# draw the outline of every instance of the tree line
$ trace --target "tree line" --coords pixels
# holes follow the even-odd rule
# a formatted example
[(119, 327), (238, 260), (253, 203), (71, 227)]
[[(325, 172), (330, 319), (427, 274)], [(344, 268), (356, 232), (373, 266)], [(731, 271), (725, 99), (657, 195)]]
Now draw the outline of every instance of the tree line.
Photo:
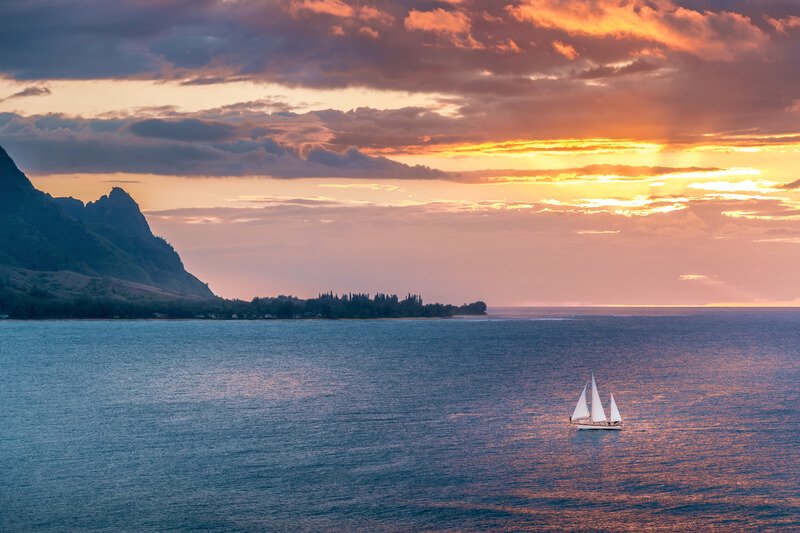
[(160, 299), (138, 300), (90, 296), (65, 297), (34, 287), (26, 291), (12, 290), (8, 287), (0, 286), (0, 317), (22, 319), (54, 318), (170, 318), (227, 319), (309, 319), (314, 318), (337, 319), (402, 318), (444, 317), (459, 315), (481, 315), (486, 313), (486, 303), (479, 301), (459, 306), (436, 303), (424, 303), (420, 295), (410, 294), (401, 299), (397, 295), (353, 293), (340, 295), (332, 293), (320, 294), (317, 298), (303, 299), (285, 295), (274, 297), (257, 297), (250, 301), (218, 298), (208, 299)]

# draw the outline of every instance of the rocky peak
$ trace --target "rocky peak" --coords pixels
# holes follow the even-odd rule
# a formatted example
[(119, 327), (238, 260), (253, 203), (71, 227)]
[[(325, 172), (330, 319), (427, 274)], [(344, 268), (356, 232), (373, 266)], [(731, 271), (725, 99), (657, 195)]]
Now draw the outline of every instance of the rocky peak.
[(0, 147), (0, 194), (7, 195), (14, 192), (25, 191), (35, 191), (34, 187), (25, 175), (21, 172), (13, 161), (2, 147)]
[(150, 228), (138, 205), (126, 191), (118, 187), (114, 187), (108, 195), (104, 195), (96, 201), (87, 203), (84, 209), (83, 220), (91, 224), (110, 224), (119, 232), (144, 237), (152, 237)]

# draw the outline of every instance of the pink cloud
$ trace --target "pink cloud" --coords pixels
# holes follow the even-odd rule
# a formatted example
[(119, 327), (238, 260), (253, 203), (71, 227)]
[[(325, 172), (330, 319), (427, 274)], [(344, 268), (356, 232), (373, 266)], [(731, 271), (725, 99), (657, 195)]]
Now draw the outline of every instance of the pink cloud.
[(791, 15), (784, 18), (773, 18), (766, 15), (765, 19), (777, 32), (786, 35), (788, 34), (789, 30), (796, 29), (800, 29), (800, 16)]

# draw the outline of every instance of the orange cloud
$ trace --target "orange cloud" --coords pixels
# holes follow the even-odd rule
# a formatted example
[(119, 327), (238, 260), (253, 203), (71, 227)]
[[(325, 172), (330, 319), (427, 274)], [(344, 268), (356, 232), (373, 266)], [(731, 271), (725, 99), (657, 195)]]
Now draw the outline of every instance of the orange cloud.
[(485, 47), (470, 35), (471, 26), (469, 18), (463, 12), (451, 12), (440, 8), (429, 11), (420, 11), (412, 9), (404, 20), (404, 26), (407, 31), (421, 31), (430, 32), (448, 38), (450, 43), (456, 47), (477, 49)]
[(425, 11), (411, 10), (408, 14), (404, 21), (404, 27), (409, 31), (418, 30), (432, 32), (440, 34), (453, 34), (466, 33), (470, 31), (470, 22), (467, 16), (460, 12), (450, 12), (440, 8), (429, 11)]
[(552, 46), (555, 51), (565, 57), (571, 61), (576, 59), (580, 55), (577, 51), (572, 45), (558, 41), (553, 41)]
[(306, 11), (314, 13), (331, 15), (338, 17), (349, 18), (355, 16), (355, 11), (352, 6), (340, 0), (293, 0), (289, 7), (292, 14), (296, 14), (302, 11)]
[(389, 14), (369, 5), (357, 6), (353, 6), (341, 0), (291, 0), (289, 7), (289, 11), (295, 18), (302, 12), (327, 15), (348, 19), (358, 19), (386, 24), (389, 24), (394, 21), (394, 17)]
[(506, 39), (508, 40), (494, 44), (493, 49), (499, 52), (504, 53), (521, 53), (522, 51), (515, 41), (511, 39)]
[(676, 5), (670, 0), (645, 1), (641, 0), (599, 0), (592, 2), (575, 2), (563, 0), (526, 0), (519, 5), (506, 7), (507, 11), (517, 20), (530, 22), (540, 27), (559, 29), (574, 35), (584, 35), (596, 37), (631, 38), (659, 43), (675, 50), (689, 52), (707, 59), (731, 60), (737, 53), (761, 48), (766, 43), (766, 35), (745, 16), (730, 12), (697, 11)]
[[(725, 134), (709, 133), (703, 135), (704, 142), (683, 146), (689, 150), (699, 152), (733, 153), (737, 152), (744, 153), (773, 152), (784, 153), (800, 151), (800, 132), (791, 132), (776, 134)], [(785, 110), (790, 112), (794, 111), (791, 105)]]
[[(443, 144), (432, 146), (408, 147), (405, 153), (433, 153), (447, 156), (509, 155), (543, 154), (548, 153), (560, 154), (573, 153), (590, 153), (597, 154), (620, 153), (652, 153), (660, 151), (665, 147), (661, 144), (652, 142), (636, 141), (632, 139), (620, 139), (588, 138), (586, 139), (553, 139), (531, 140), (515, 140), (469, 144), (462, 143), (456, 144)], [(371, 151), (378, 154), (380, 151)]]

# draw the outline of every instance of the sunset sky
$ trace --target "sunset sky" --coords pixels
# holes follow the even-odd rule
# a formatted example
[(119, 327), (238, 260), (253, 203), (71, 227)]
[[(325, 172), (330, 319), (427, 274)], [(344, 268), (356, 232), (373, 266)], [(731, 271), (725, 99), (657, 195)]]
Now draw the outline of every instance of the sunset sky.
[(422, 1), (278, 0), (74, 1), (4, 0), (0, 5), (0, 143), (40, 190), (90, 201), (121, 185), (140, 203), (154, 231), (176, 246), (188, 269), (224, 297), (288, 294), (311, 296), (324, 291), (419, 292), (429, 301), (463, 302), (482, 299), (493, 305), (800, 304), (800, 3), (792, 0), (594, 0)]

